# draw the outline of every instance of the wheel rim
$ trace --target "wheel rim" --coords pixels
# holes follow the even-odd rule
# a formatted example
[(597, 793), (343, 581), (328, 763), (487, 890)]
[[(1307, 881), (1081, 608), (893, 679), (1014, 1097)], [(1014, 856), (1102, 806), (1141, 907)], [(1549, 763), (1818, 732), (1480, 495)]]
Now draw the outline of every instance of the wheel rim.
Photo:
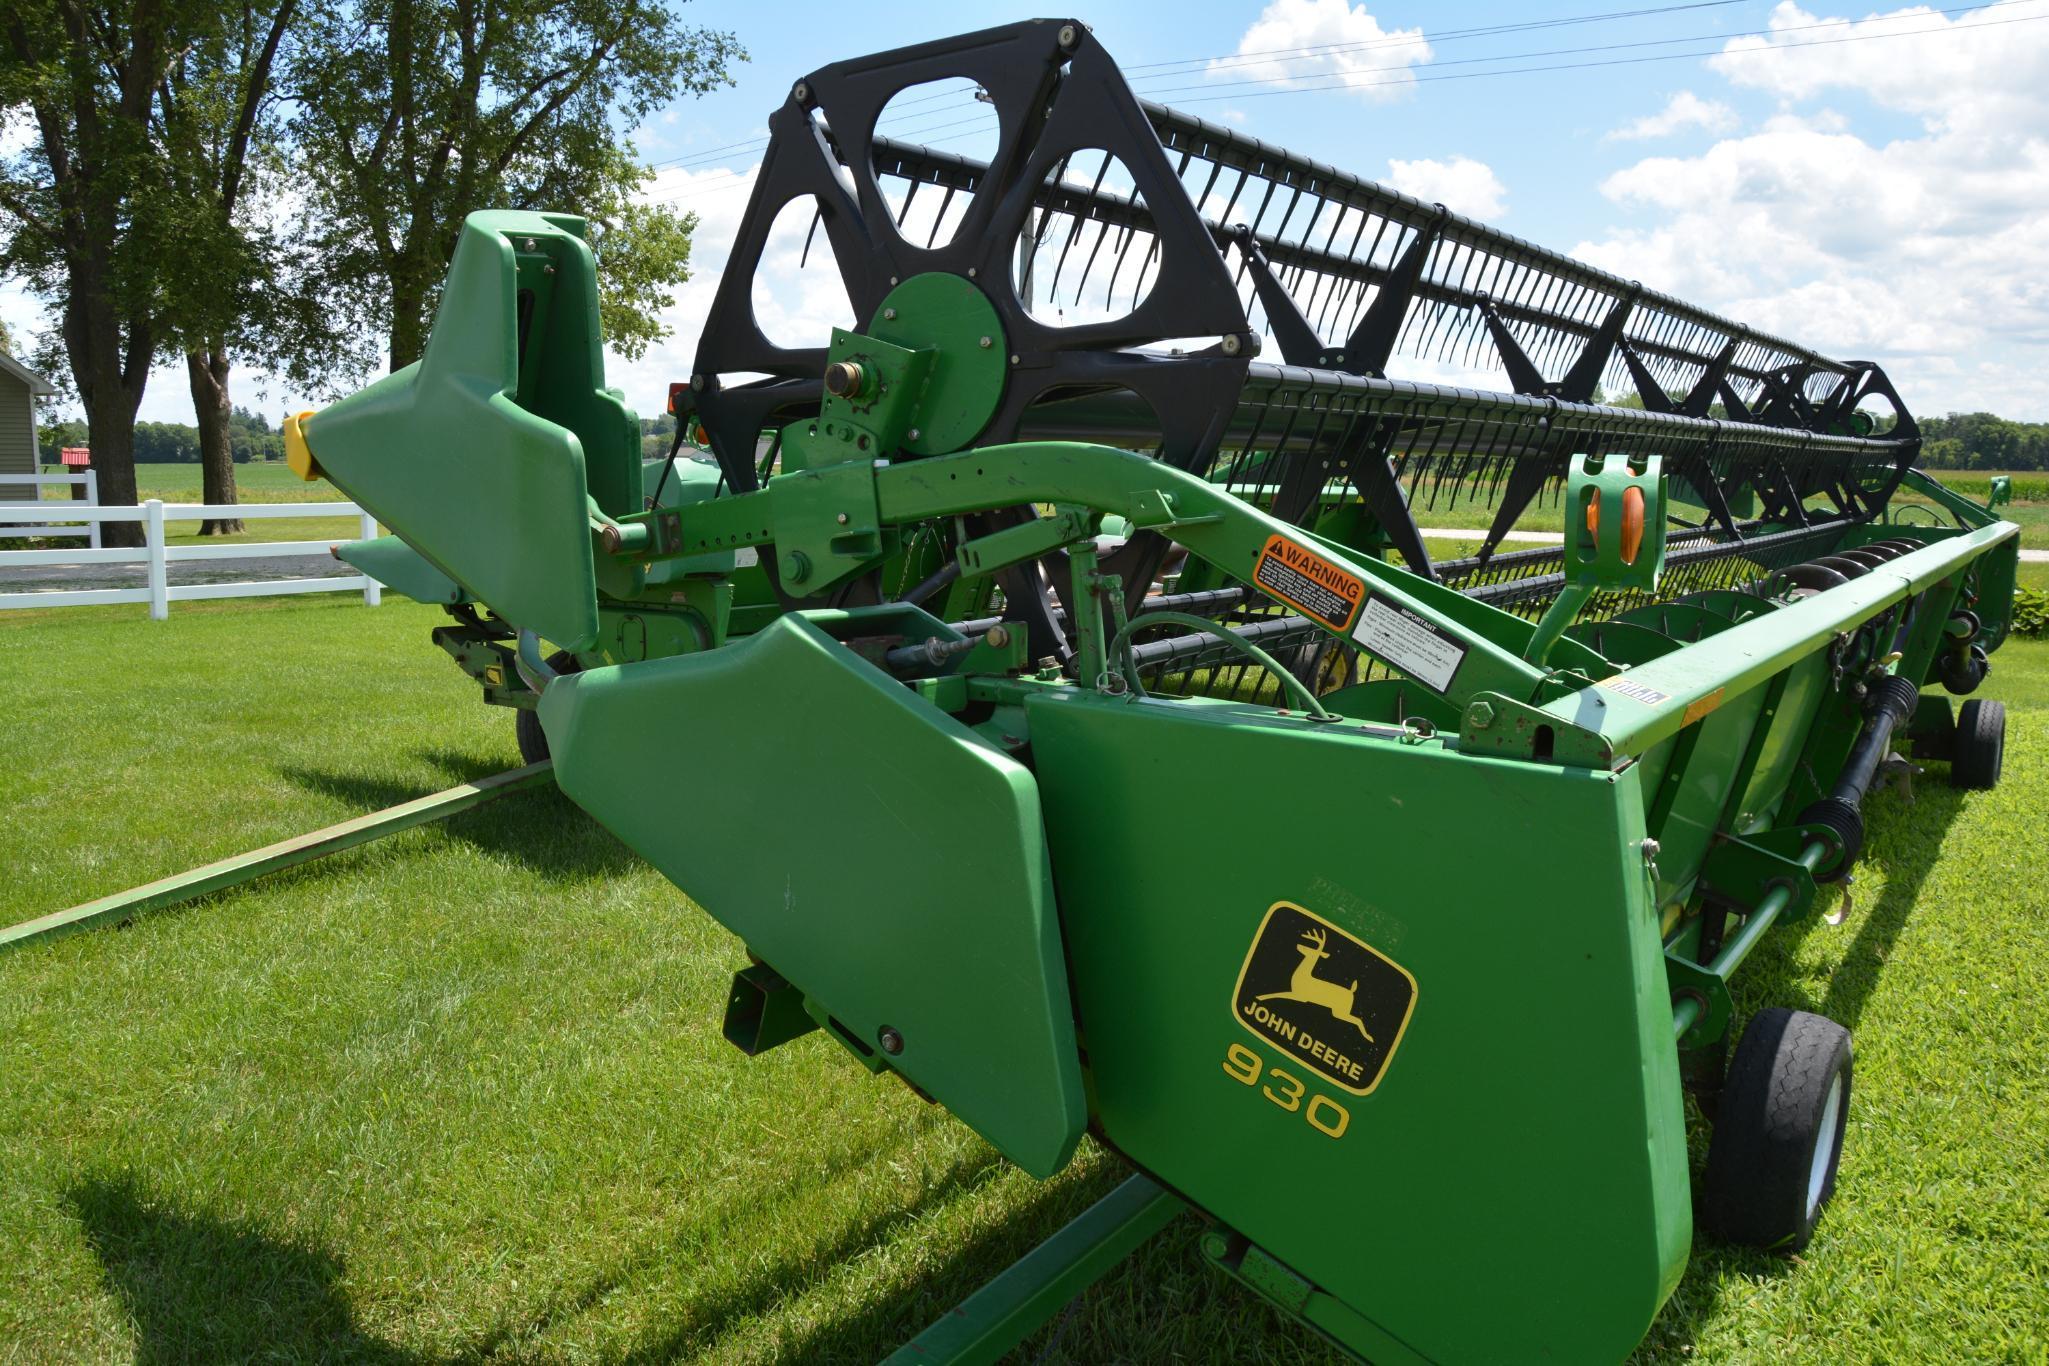
[(1812, 1160), (1807, 1190), (1807, 1215), (1811, 1220), (1818, 1211), (1837, 1147), (1836, 1136), (1841, 1120), (1843, 1085), (1842, 1075), (1839, 1071), (1832, 1079), (1825, 1100)]

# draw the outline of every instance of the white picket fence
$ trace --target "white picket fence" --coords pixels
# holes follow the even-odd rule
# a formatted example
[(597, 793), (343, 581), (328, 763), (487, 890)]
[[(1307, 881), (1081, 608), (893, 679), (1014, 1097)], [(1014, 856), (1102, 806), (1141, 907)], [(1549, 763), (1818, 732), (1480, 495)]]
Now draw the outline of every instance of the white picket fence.
[[(24, 484), (34, 486), (34, 500), (41, 500), (44, 487), (84, 487), (85, 502), (70, 501), (61, 505), (71, 515), (65, 519), (67, 523), (76, 523), (81, 509), (96, 508), (99, 504), (96, 472), (88, 468), (83, 473), (74, 475), (7, 475), (0, 478), (0, 485), (12, 489)], [(56, 538), (84, 537), (92, 549), (101, 547), (99, 524), (96, 520), (77, 526), (31, 528), (12, 525), (0, 525), (0, 537), (17, 537), (35, 535)], [(4, 521), (13, 503), (0, 498), (0, 521)]]
[[(166, 545), (165, 526), (168, 521), (232, 518), (246, 519), (356, 517), (363, 539), (378, 535), (375, 518), (350, 501), (236, 505), (168, 504), (152, 499), (134, 507), (88, 506), (75, 503), (0, 504), (0, 535), (78, 535), (72, 530), (46, 532), (38, 528), (90, 519), (93, 549), (0, 550), (0, 569), (15, 566), (141, 564), (147, 567), (145, 587), (32, 591), (0, 593), (0, 610), (147, 602), (151, 619), (166, 619), (170, 602), (360, 590), (367, 606), (381, 603), (381, 584), (363, 574), (261, 581), (171, 585), (166, 567), (173, 562), (269, 558), (329, 557), (334, 540), (177, 545)], [(144, 547), (99, 548), (99, 525), (108, 522), (141, 522), (145, 535)]]

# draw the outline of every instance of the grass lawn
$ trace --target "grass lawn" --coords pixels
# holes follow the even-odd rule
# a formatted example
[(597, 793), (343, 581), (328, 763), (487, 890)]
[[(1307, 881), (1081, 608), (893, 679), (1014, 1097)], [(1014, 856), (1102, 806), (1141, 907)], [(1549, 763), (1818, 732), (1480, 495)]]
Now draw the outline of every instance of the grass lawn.
[[(246, 521), (245, 531), (225, 536), (200, 537), (200, 521), (167, 520), (167, 539), (170, 544), (207, 544), (355, 539), (361, 531), (356, 517), (280, 517)], [(238, 500), (244, 503), (272, 503), (348, 501), (345, 495), (326, 480), (304, 482), (281, 461), (244, 463), (236, 466)], [(144, 462), (137, 465), (138, 499), (156, 498), (168, 503), (198, 503), (202, 501), (202, 472), (198, 463)], [(69, 489), (53, 487), (43, 489), (45, 500), (69, 496)], [(46, 472), (62, 472), (47, 465)]]
[[(720, 1040), (717, 1019), (742, 946), (557, 794), (526, 794), (187, 907), (0, 957), (0, 1361), (202, 1359), (867, 1361), (901, 1342), (1115, 1183), (1117, 1164), (1091, 1147), (1054, 1182), (1035, 1184), (907, 1088), (868, 1076), (817, 1033), (751, 1061)], [(1871, 802), (1872, 839), (1846, 923), (1769, 938), (1741, 979), (1741, 1008), (1786, 1002), (1826, 1012), (1858, 1031), (1857, 1097), (1837, 1201), (1798, 1263), (1698, 1243), (1688, 1274), (1637, 1356), (1644, 1362), (2040, 1360), (2049, 1349), (2049, 1019), (2036, 966), (2049, 954), (2049, 894), (2040, 875), (2039, 830), (2049, 799), (2049, 642), (2004, 649), (1986, 691), (2012, 706), (2006, 780), (1997, 792), (1959, 795), (1929, 772), (1909, 804), (1890, 792)], [(0, 681), (39, 704), (11, 734), (0, 838), (0, 921), (15, 921), (515, 764), (511, 726), (425, 638), (440, 614), (398, 601), (373, 610), (343, 596), (182, 607), (168, 624), (113, 608), (0, 616)], [(1332, 1355), (1201, 1263), (1184, 1220), (1090, 1292), (1046, 1357), (1053, 1361), (1324, 1362)]]

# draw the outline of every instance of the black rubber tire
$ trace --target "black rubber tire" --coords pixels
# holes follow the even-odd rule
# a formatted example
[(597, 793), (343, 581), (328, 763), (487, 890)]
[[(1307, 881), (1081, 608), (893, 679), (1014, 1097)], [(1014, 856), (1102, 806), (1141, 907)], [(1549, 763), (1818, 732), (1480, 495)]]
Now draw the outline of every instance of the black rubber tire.
[[(516, 711), (515, 734), (518, 747), (524, 763), (531, 764), (545, 761), (551, 757), (546, 737), (535, 710), (523, 708)], [(557, 674), (577, 672), (580, 667), (573, 655), (566, 651), (557, 651), (545, 661)]]
[[(1852, 1049), (1849, 1031), (1820, 1015), (1776, 1007), (1759, 1012), (1744, 1031), (1725, 1078), (1696, 1214), (1701, 1226), (1727, 1242), (1790, 1253), (1804, 1249), (1835, 1187), (1852, 1090)], [(1830, 1093), (1840, 1084), (1832, 1111)]]
[(1972, 790), (1989, 790), (1997, 784), (2002, 772), (2005, 723), (2005, 710), (2002, 702), (1988, 699), (1973, 699), (1960, 708), (1951, 756), (1951, 782), (1954, 787)]

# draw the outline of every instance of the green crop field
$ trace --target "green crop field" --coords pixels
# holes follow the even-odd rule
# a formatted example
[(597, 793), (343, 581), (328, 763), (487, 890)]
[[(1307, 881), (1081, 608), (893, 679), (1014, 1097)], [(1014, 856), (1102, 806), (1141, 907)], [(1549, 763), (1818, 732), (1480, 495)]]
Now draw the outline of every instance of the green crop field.
[[(742, 946), (556, 793), (529, 793), (175, 910), (0, 957), (0, 1361), (334, 1360), (869, 1361), (901, 1342), (1115, 1183), (1116, 1160), (1089, 1145), (1068, 1173), (1041, 1186), (901, 1085), (871, 1077), (817, 1033), (751, 1061), (719, 1039), (718, 1019)], [(1955, 793), (1933, 765), (1908, 800), (1889, 790), (1867, 808), (1873, 832), (1846, 920), (1769, 938), (1740, 978), (1742, 1010), (1782, 1002), (1828, 1013), (1857, 1031), (1856, 1095), (1838, 1196), (1812, 1246), (1795, 1261), (1698, 1244), (1687, 1274), (1637, 1356), (1643, 1362), (2043, 1360), (2049, 1343), (2049, 1020), (2038, 975), (2049, 945), (2040, 833), (2049, 802), (2049, 642), (2012, 643), (1985, 688), (2012, 707), (2005, 784), (1991, 793)], [(0, 825), (0, 920), (12, 922), (514, 765), (512, 728), (426, 639), (433, 610), (326, 597), (182, 607), (167, 624), (118, 608), (0, 615), (0, 681), (16, 699)], [(1028, 1343), (1019, 1361), (1322, 1362), (1330, 1354), (1201, 1262), (1184, 1219)], [(1534, 1035), (1503, 1050), (1503, 1066), (1571, 1067)], [(677, 773), (678, 820), (703, 800)]]

